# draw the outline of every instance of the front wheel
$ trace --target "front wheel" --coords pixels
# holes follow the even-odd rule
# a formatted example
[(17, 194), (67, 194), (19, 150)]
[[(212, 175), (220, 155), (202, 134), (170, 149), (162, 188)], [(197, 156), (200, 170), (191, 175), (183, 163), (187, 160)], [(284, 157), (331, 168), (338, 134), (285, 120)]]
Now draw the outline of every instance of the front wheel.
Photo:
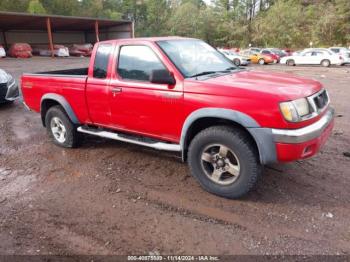
[(63, 108), (59, 106), (53, 106), (46, 112), (45, 122), (48, 133), (53, 142), (57, 145), (68, 148), (72, 148), (77, 146), (79, 141), (79, 134), (77, 133), (75, 125), (74, 125), (66, 114)]
[(239, 59), (237, 58), (236, 57), (233, 61), (234, 65), (239, 66), (240, 66), (241, 63)]
[(261, 59), (258, 60), (258, 62), (260, 65), (264, 65), (265, 64), (265, 60), (261, 58)]
[(252, 142), (249, 136), (241, 130), (232, 128), (225, 126), (216, 126), (205, 129), (201, 132), (192, 140), (188, 153), (188, 162), (192, 174), (199, 182), (204, 189), (212, 193), (223, 197), (235, 199), (241, 197), (254, 188), (262, 172), (262, 167), (260, 163), (256, 147)]

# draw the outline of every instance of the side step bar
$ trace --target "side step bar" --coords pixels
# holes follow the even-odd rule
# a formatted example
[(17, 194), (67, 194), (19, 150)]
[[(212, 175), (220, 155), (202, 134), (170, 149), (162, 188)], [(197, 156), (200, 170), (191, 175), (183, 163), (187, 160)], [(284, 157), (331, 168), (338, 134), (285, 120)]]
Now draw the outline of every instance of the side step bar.
[(180, 152), (181, 148), (179, 144), (174, 144), (161, 142), (155, 141), (157, 142), (147, 142), (139, 141), (135, 139), (124, 137), (116, 133), (103, 130), (95, 130), (82, 127), (78, 127), (77, 131), (79, 132), (97, 136), (105, 138), (107, 138), (120, 141), (134, 144), (148, 147), (153, 148), (158, 150), (171, 151)]

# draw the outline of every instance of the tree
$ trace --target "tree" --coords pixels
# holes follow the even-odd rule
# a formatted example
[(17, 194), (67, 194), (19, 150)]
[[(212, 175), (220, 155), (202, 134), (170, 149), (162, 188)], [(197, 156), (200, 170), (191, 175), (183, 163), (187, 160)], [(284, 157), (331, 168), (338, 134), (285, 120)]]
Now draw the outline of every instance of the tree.
[(142, 35), (147, 36), (160, 36), (166, 34), (167, 32), (166, 24), (169, 18), (169, 14), (170, 7), (168, 1), (164, 0), (149, 0), (145, 2), (146, 8), (145, 10), (146, 14), (143, 23), (139, 26), (140, 30), (139, 30)]
[(199, 37), (200, 33), (199, 27), (199, 23), (200, 9), (196, 5), (191, 2), (186, 2), (177, 7), (174, 11), (172, 15), (169, 20), (168, 26), (171, 34), (174, 35), (193, 37)]
[(36, 14), (45, 14), (46, 12), (45, 8), (43, 6), (39, 0), (32, 0), (29, 2), (28, 11), (29, 13)]
[(29, 0), (1, 0), (0, 3), (0, 10), (6, 11), (23, 12), (27, 12), (29, 3)]
[(79, 14), (80, 10), (79, 9), (79, 2), (75, 0), (41, 0), (42, 6), (46, 9), (49, 14), (54, 14), (65, 15), (69, 16)]

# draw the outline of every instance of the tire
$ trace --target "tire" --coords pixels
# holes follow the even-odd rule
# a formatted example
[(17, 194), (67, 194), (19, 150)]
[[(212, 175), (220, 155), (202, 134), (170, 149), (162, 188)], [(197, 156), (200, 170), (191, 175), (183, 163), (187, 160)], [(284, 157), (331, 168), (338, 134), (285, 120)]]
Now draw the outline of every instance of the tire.
[[(13, 105), (14, 104), (14, 100), (10, 101), (7, 100), (2, 103), (2, 104), (4, 104), (4, 105)], [(1, 103), (0, 103), (1, 104)]]
[(288, 59), (290, 60), (287, 60), (286, 64), (289, 66), (295, 66), (295, 61), (292, 59)]
[(321, 65), (324, 67), (329, 67), (331, 64), (330, 60), (326, 59), (325, 59), (321, 61)]
[(239, 59), (237, 58), (236, 57), (233, 61), (234, 65), (239, 66), (240, 66), (241, 63)]
[[(45, 118), (45, 122), (48, 133), (51, 139), (56, 145), (67, 148), (73, 148), (78, 146), (79, 139), (79, 135), (76, 130), (76, 127), (71, 121), (64, 110), (61, 106), (52, 106), (47, 112)], [(56, 127), (56, 132), (54, 131)], [(64, 133), (64, 135), (61, 134)]]
[[(206, 129), (197, 134), (191, 142), (188, 153), (188, 162), (191, 173), (205, 190), (219, 196), (232, 199), (240, 198), (252, 190), (257, 183), (262, 173), (262, 166), (260, 163), (257, 150), (250, 137), (242, 130), (225, 126), (214, 126)], [(221, 154), (221, 151), (225, 152), (226, 146), (226, 159), (222, 159), (216, 155), (217, 151)], [(225, 168), (231, 169), (232, 165), (235, 175), (231, 177), (230, 171), (221, 171)], [(218, 172), (224, 172), (218, 176), (214, 175)], [(218, 168), (224, 164), (226, 163), (226, 167)], [(225, 161), (229, 159), (229, 164)]]
[(265, 64), (265, 60), (262, 58), (258, 60), (258, 64), (263, 65)]

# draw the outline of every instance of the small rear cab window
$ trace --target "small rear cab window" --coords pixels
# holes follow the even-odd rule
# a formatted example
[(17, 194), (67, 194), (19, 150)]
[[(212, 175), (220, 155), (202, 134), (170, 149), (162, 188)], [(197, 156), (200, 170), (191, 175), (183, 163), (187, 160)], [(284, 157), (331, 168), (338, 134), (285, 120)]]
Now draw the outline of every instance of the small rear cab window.
[(94, 64), (93, 73), (93, 77), (96, 78), (105, 79), (107, 76), (107, 72), (109, 61), (110, 54), (112, 53), (112, 44), (102, 44), (97, 48)]

